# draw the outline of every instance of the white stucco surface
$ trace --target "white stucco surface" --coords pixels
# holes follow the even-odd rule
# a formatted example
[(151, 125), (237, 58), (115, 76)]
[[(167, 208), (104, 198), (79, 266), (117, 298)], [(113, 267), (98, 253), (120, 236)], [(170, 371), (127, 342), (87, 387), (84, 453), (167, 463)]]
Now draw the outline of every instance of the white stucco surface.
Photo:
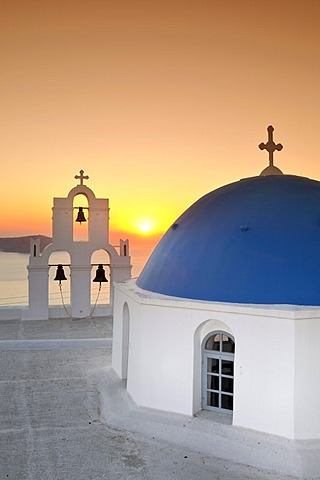
[(59, 479), (78, 480), (98, 479), (119, 480), (129, 479), (150, 480), (216, 480), (220, 479), (277, 480), (300, 478), (320, 478), (315, 459), (319, 458), (319, 442), (296, 442), (231, 426), (224, 416), (203, 412), (194, 418), (137, 407), (128, 394), (123, 383), (111, 369), (112, 318), (73, 322), (68, 319), (24, 322), (11, 320), (0, 322), (0, 389), (1, 393), (0, 426), (0, 478), (19, 480), (55, 480)]
[[(208, 333), (221, 330), (229, 333), (234, 337), (236, 345), (234, 383), (234, 398), (233, 425), (294, 439), (320, 439), (320, 417), (317, 406), (320, 402), (320, 382), (314, 370), (320, 359), (319, 346), (320, 336), (320, 309), (311, 307), (245, 305), (186, 300), (152, 293), (142, 290), (132, 281), (115, 284), (113, 367), (120, 378), (127, 378), (127, 389), (138, 405), (191, 416), (201, 410), (201, 353), (203, 340)], [(124, 307), (128, 318), (124, 324)]]

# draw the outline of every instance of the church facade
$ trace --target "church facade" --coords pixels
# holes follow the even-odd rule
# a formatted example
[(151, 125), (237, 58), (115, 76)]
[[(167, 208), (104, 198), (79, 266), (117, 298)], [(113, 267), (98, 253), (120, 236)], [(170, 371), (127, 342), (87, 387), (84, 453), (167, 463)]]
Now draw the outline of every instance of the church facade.
[(115, 285), (115, 297), (113, 355), (113, 367), (120, 377), (127, 380), (127, 389), (137, 404), (146, 407), (194, 416), (201, 408), (233, 415), (232, 424), (294, 439), (319, 439), (320, 425), (319, 411), (320, 385), (317, 369), (320, 359), (319, 345), (320, 333), (319, 319), (320, 309), (284, 306), (256, 306), (186, 300), (145, 292), (133, 280)]
[(320, 183), (303, 177), (285, 175), (273, 165), (273, 151), (282, 149), (272, 141), (273, 127), (268, 127), (269, 143), (259, 145), (269, 151), (269, 165), (260, 176), (241, 180), (213, 191), (201, 198), (177, 219), (160, 241), (137, 280), (115, 283), (113, 354), (113, 368), (121, 378), (126, 380), (127, 390), (138, 405), (192, 416), (203, 409), (232, 416), (233, 425), (294, 439), (320, 439), (320, 380), (317, 370), (320, 356)]

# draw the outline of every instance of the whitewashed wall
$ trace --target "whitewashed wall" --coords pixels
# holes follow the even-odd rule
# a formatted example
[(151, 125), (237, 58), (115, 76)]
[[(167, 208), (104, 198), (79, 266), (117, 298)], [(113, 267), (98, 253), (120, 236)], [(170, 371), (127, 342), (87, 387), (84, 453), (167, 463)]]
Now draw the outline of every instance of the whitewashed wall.
[[(201, 408), (201, 346), (204, 338), (210, 331), (225, 330), (234, 336), (236, 344), (233, 424), (239, 426), (291, 438), (320, 438), (320, 417), (317, 406), (320, 402), (320, 378), (317, 374), (317, 366), (320, 360), (319, 348), (320, 332), (320, 309), (315, 307), (264, 306), (224, 304), (215, 302), (197, 302), (158, 295), (138, 289), (133, 281), (115, 284), (113, 354), (113, 367), (121, 378), (127, 378), (127, 389), (138, 405), (163, 410), (192, 415)], [(123, 312), (126, 303), (126, 315), (130, 317), (128, 360), (128, 370), (122, 366), (127, 342), (123, 342)]]

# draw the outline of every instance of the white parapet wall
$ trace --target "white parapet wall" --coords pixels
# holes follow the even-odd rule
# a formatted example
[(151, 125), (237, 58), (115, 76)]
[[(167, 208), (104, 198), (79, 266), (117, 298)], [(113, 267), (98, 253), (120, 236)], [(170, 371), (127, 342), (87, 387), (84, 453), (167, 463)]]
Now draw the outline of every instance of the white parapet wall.
[(27, 307), (12, 307), (8, 306), (10, 307), (0, 307), (0, 321), (20, 320), (22, 319), (23, 311), (25, 309), (27, 309)]
[[(21, 307), (0, 307), (0, 321), (6, 321), (35, 320), (30, 314), (29, 310), (27, 306)], [(63, 319), (72, 318), (70, 305), (66, 305), (66, 309), (62, 306), (57, 306), (49, 308), (49, 319)], [(97, 305), (94, 310), (90, 316), (84, 318), (101, 318), (113, 315), (112, 314), (112, 307), (109, 303), (105, 305)], [(43, 320), (47, 320), (48, 318), (43, 318)], [(37, 321), (42, 319), (36, 318)]]

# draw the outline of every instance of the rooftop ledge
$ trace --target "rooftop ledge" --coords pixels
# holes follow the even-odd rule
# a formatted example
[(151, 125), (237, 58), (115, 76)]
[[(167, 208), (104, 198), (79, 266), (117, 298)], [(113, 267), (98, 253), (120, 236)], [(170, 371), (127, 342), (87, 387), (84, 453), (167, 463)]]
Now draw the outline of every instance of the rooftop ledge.
[(174, 308), (179, 308), (203, 310), (210, 310), (210, 312), (215, 312), (233, 313), (269, 317), (285, 318), (295, 320), (304, 320), (316, 318), (320, 318), (320, 306), (306, 306), (282, 304), (277, 305), (261, 304), (246, 304), (186, 299), (178, 297), (168, 296), (150, 291), (144, 290), (136, 285), (136, 278), (122, 282), (114, 283), (115, 288), (125, 293), (135, 301), (141, 304), (159, 306), (165, 305)]

